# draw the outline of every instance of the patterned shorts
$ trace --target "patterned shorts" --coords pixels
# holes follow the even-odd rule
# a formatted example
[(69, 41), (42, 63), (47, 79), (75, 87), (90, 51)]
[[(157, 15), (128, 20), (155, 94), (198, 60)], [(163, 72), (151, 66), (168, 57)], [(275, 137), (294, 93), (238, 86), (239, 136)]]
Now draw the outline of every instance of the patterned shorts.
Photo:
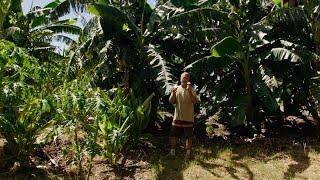
[(170, 130), (170, 137), (181, 137), (183, 134), (185, 138), (189, 138), (193, 136), (193, 123), (191, 122), (176, 120), (174, 120), (172, 124), (172, 126)]

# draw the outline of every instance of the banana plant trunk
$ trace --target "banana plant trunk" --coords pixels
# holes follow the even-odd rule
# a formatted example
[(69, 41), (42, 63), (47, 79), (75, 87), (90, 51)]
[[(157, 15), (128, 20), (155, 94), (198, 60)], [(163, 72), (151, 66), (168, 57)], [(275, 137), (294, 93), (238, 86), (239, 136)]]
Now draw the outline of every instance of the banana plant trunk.
[[(320, 35), (319, 37), (320, 31), (320, 22), (316, 20), (314, 22), (313, 30), (314, 38), (316, 54), (320, 57)], [(314, 106), (315, 108), (313, 109), (316, 109), (316, 112), (312, 113), (314, 114), (312, 115), (318, 119), (318, 127), (320, 130), (320, 116), (319, 118), (320, 111), (320, 107), (319, 103), (314, 103), (312, 100), (312, 104), (316, 106)], [(319, 72), (320, 70), (320, 59), (314, 62), (316, 62), (316, 71)]]
[(247, 96), (247, 100), (246, 117), (247, 125), (249, 128), (253, 128), (251, 126), (254, 124), (253, 119), (253, 114), (252, 93), (252, 89), (250, 77), (251, 70), (250, 69), (249, 61), (249, 57), (247, 54), (244, 59), (243, 67), (244, 69), (244, 77), (246, 89)]

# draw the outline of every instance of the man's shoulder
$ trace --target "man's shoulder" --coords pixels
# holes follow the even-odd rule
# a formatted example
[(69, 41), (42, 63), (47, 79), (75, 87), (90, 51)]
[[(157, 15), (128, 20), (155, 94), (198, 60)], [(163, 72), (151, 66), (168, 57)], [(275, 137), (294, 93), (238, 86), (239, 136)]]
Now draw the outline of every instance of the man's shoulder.
[(177, 88), (177, 90), (180, 90), (184, 88), (180, 85), (178, 85)]

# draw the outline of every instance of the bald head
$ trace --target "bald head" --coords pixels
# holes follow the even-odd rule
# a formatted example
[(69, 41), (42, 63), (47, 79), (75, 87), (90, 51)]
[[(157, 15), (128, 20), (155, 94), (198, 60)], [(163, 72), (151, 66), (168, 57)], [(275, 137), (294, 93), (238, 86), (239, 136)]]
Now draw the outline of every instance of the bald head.
[(182, 86), (186, 86), (190, 79), (190, 76), (188, 72), (183, 72), (181, 75), (180, 79), (181, 83)]

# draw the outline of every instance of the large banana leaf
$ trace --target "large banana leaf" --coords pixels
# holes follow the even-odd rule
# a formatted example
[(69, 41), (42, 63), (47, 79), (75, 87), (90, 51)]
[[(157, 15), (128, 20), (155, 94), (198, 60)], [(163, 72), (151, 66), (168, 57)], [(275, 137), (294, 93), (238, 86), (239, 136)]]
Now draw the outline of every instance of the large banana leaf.
[[(113, 30), (114, 29), (120, 32), (120, 31), (133, 30), (137, 35), (139, 31), (139, 28), (132, 21), (128, 16), (127, 14), (120, 10), (116, 7), (111, 5), (93, 4), (90, 4), (88, 7), (88, 11), (94, 15), (99, 16), (103, 18), (103, 22), (101, 23), (107, 23), (103, 25), (104, 30), (108, 28), (108, 32)], [(127, 28), (123, 27), (127, 26)]]
[[(235, 78), (235, 71), (233, 70), (231, 70), (225, 74), (215, 85), (212, 89), (213, 90), (213, 94), (215, 98), (215, 101), (218, 103), (226, 100), (226, 96), (232, 94), (232, 87), (234, 87), (236, 82), (235, 81), (234, 76)], [(240, 88), (236, 90), (239, 92), (241, 92)]]
[(227, 14), (221, 11), (211, 8), (197, 8), (199, 9), (195, 9), (177, 14), (171, 17), (166, 18), (161, 22), (160, 27), (169, 28), (177, 28), (183, 30), (183, 28), (188, 28), (186, 29), (193, 28), (211, 28), (217, 24), (221, 23), (223, 21), (228, 19)]
[(312, 77), (310, 83), (311, 81), (310, 88), (310, 94), (314, 101), (317, 107), (316, 108), (319, 115), (317, 116), (320, 116), (320, 76), (318, 72), (318, 76)]
[(302, 61), (301, 57), (293, 51), (285, 48), (273, 48), (270, 52), (276, 59), (277, 60), (288, 60), (292, 62), (297, 62)]
[(198, 0), (170, 0), (171, 3), (177, 7), (178, 7), (187, 8), (185, 9), (193, 8), (197, 6)]
[(212, 56), (216, 57), (231, 56), (240, 51), (241, 51), (241, 44), (234, 38), (230, 36), (228, 37), (226, 37), (212, 47)]
[(220, 71), (228, 68), (228, 67), (234, 62), (229, 59), (231, 58), (219, 57), (219, 58), (211, 56), (206, 56), (200, 59), (199, 59), (188, 65), (183, 69), (188, 70), (190, 69), (192, 75), (198, 77), (196, 78), (200, 78), (205, 74), (210, 74), (214, 73), (215, 70), (220, 70)]
[(53, 37), (54, 40), (65, 43), (65, 44), (69, 45), (76, 42), (75, 40), (67, 36), (60, 34), (56, 35)]
[(37, 31), (50, 30), (54, 33), (64, 33), (75, 34), (79, 34), (81, 32), (81, 28), (77, 26), (64, 24), (65, 25), (61, 25), (57, 24), (59, 25), (52, 24), (54, 25), (50, 25), (38, 28), (32, 30), (31, 32)]
[(234, 107), (233, 106), (234, 111), (233, 113), (231, 125), (235, 127), (236, 126), (243, 125), (245, 123), (246, 117), (247, 108), (248, 100), (248, 96), (244, 94), (240, 94), (234, 99), (233, 103)]
[(162, 84), (162, 88), (164, 89), (165, 94), (169, 94), (173, 86), (173, 76), (170, 72), (171, 69), (167, 64), (166, 58), (165, 60), (162, 56), (162, 55), (161, 51), (155, 46), (151, 44), (148, 47), (148, 56), (152, 58), (151, 62), (150, 60), (150, 65), (151, 65), (154, 71), (157, 75), (156, 77), (156, 81)]
[(252, 77), (253, 84), (253, 88), (259, 98), (263, 104), (266, 108), (268, 110), (271, 112), (272, 112), (276, 111), (279, 107), (275, 98), (269, 88), (263, 80), (261, 75), (259, 74), (254, 74), (253, 79)]

